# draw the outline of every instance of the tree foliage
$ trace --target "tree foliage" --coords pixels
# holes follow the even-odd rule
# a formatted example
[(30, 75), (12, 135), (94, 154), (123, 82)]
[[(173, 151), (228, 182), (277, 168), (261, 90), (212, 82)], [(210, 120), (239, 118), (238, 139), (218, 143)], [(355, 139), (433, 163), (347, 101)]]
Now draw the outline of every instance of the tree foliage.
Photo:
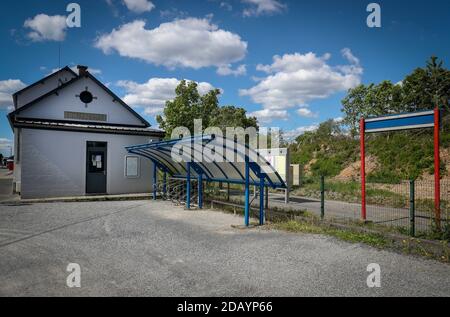
[(220, 94), (220, 89), (215, 89), (210, 91), (204, 95), (200, 95), (196, 82), (182, 80), (175, 90), (176, 95), (174, 99), (166, 102), (163, 116), (157, 116), (156, 120), (162, 129), (166, 131), (167, 138), (170, 138), (173, 130), (177, 127), (187, 127), (192, 135), (194, 132), (194, 119), (202, 119), (203, 130), (209, 127), (213, 126), (221, 128), (225, 132), (225, 127), (241, 127), (246, 128), (252, 126), (256, 128), (258, 127), (256, 118), (252, 117), (248, 118), (246, 114), (246, 110), (242, 108), (231, 106), (220, 107), (218, 98)]
[(295, 143), (291, 148), (292, 156), (291, 161), (304, 165), (310, 162), (314, 159), (314, 163), (311, 166), (311, 171), (313, 175), (335, 176), (341, 171), (345, 164), (351, 162), (356, 159), (358, 151), (357, 144), (358, 142), (348, 137), (343, 131), (340, 123), (333, 120), (328, 120), (319, 125), (316, 131), (307, 132), (297, 138)]
[(443, 62), (438, 60), (438, 58), (433, 56), (427, 63), (425, 68), (417, 68), (401, 82), (396, 85), (389, 81), (384, 81), (379, 84), (360, 85), (354, 89), (350, 89), (347, 95), (342, 101), (342, 110), (345, 115), (344, 124), (348, 125), (352, 134), (356, 134), (359, 124), (360, 117), (378, 116), (393, 113), (406, 112), (410, 112), (433, 109), (437, 106), (448, 110), (450, 103), (450, 71), (443, 66)]

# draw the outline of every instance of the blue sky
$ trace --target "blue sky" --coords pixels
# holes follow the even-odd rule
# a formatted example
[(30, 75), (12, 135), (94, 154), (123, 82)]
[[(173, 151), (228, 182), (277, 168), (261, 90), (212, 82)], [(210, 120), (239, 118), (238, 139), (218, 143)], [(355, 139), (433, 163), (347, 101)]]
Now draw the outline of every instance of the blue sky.
[(448, 62), (450, 47), (448, 32), (450, 28), (450, 2), (446, 0), (422, 1), (376, 1), (381, 7), (381, 28), (368, 28), (366, 6), (373, 1), (343, 0), (290, 1), (286, 0), (208, 0), (201, 1), (115, 0), (77, 1), (81, 8), (81, 28), (68, 28), (65, 23), (66, 7), (71, 1), (52, 0), (26, 1), (0, 1), (0, 36), (2, 43), (0, 54), (0, 152), (9, 153), (8, 144), (13, 137), (6, 117), (11, 105), (7, 96), (15, 89), (35, 82), (59, 66), (58, 51), (61, 46), (61, 65), (87, 64), (94, 74), (146, 118), (155, 126), (154, 116), (161, 110), (163, 99), (170, 98), (172, 89), (179, 79), (196, 80), (203, 91), (213, 87), (222, 88), (221, 105), (231, 104), (243, 107), (251, 114), (258, 116), (263, 126), (279, 127), (291, 134), (310, 129), (326, 119), (341, 117), (340, 102), (346, 90), (360, 83), (378, 82), (385, 79), (397, 82), (434, 54)]

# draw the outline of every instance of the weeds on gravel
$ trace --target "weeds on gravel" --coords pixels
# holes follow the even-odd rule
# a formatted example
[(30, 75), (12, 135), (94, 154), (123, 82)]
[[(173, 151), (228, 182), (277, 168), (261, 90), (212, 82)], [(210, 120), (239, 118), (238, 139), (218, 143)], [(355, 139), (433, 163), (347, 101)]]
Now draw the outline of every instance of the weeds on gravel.
[(324, 234), (328, 235), (333, 236), (341, 240), (353, 243), (362, 243), (370, 245), (379, 248), (385, 247), (389, 243), (387, 239), (381, 235), (370, 233), (355, 232), (347, 230), (342, 230), (319, 225), (311, 223), (292, 221), (286, 221), (272, 224), (271, 226), (275, 229), (298, 233), (319, 234)]

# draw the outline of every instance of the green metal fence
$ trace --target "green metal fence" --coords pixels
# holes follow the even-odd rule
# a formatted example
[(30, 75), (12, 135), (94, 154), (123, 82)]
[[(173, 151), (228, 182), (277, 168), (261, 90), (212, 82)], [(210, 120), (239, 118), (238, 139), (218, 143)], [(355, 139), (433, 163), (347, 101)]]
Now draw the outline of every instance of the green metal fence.
[[(404, 181), (397, 183), (381, 183), (367, 182), (366, 187), (367, 213), (367, 221), (375, 225), (393, 228), (399, 232), (416, 236), (425, 236), (433, 238), (450, 237), (450, 181), (443, 179), (441, 185), (440, 220), (436, 219), (434, 200), (434, 180), (418, 180)], [(309, 197), (315, 199), (320, 206), (316, 208), (321, 217), (329, 220), (342, 219), (356, 221), (361, 219), (361, 184), (359, 178), (319, 177), (310, 177), (304, 179), (301, 187), (295, 190), (294, 196)]]

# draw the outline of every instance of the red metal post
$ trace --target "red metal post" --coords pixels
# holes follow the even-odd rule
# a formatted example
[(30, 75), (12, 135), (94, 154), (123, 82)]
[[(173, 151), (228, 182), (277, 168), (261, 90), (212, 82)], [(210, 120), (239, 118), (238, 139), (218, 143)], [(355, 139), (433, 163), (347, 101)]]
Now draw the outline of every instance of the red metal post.
[(361, 217), (364, 222), (366, 219), (366, 189), (365, 168), (365, 119), (361, 117), (360, 122), (360, 138), (361, 160)]
[(439, 116), (440, 116), (438, 107), (434, 111), (434, 158), (435, 180), (435, 219), (437, 228), (440, 229), (441, 224), (440, 203), (440, 157), (439, 136), (440, 120)]

